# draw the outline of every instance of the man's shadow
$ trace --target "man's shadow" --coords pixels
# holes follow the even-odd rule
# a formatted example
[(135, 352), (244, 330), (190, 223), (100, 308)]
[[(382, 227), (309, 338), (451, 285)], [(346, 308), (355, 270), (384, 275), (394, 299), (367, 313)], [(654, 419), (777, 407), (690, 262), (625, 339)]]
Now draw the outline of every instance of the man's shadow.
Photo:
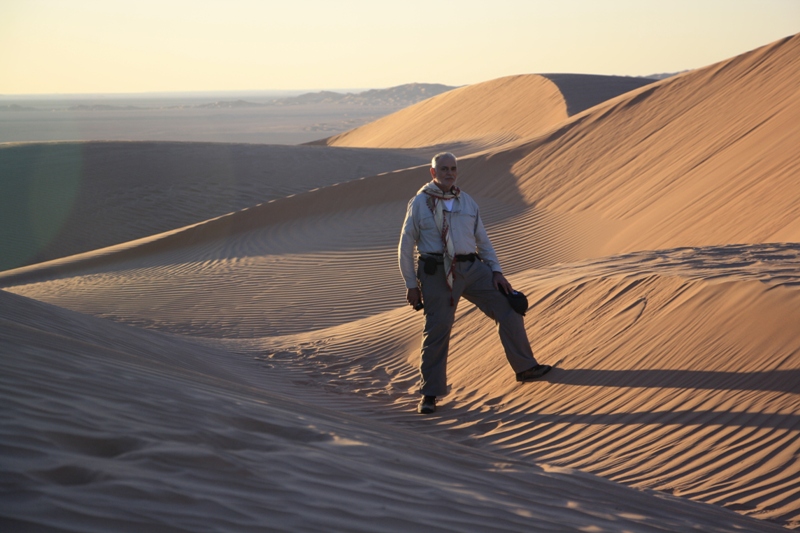
[[(659, 388), (728, 391), (760, 391), (800, 395), (800, 369), (753, 372), (730, 372), (652, 369), (654, 370), (605, 370), (555, 368), (540, 380), (555, 384), (580, 386), (622, 388), (640, 388), (644, 389)], [(718, 424), (729, 426), (770, 427), (791, 430), (800, 429), (800, 414), (754, 413), (743, 411), (677, 411), (673, 410), (661, 411), (655, 410), (651, 412), (640, 411), (627, 413), (591, 414), (547, 414), (537, 415), (537, 421), (544, 422), (603, 424), (656, 424), (699, 425)]]

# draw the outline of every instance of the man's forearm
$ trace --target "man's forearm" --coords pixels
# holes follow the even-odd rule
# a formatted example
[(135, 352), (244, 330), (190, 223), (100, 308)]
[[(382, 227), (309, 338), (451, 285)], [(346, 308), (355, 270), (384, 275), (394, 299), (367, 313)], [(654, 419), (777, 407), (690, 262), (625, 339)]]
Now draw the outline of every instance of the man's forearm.
[(401, 236), (398, 251), (398, 261), (401, 274), (405, 282), (406, 288), (417, 288), (415, 261), (414, 260), (414, 254), (416, 247), (416, 243), (412, 235), (405, 228)]
[(486, 231), (482, 223), (479, 218), (475, 234), (477, 251), (482, 261), (491, 267), (492, 271), (502, 273), (502, 269), (494, 249)]
[(416, 248), (416, 244), (419, 237), (417, 227), (414, 221), (413, 199), (409, 203), (398, 246), (398, 259), (399, 267), (407, 289), (413, 288), (417, 288), (416, 271), (414, 256)]

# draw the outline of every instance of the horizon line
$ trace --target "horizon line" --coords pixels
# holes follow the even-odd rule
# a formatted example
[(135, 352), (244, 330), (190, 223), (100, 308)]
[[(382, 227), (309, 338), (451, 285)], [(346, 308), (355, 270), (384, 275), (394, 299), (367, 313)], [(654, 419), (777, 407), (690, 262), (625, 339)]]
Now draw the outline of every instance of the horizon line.
[[(40, 97), (87, 97), (110, 96), (163, 96), (174, 95), (238, 93), (243, 94), (270, 93), (294, 93), (301, 94), (309, 92), (320, 92), (324, 91), (339, 92), (362, 92), (370, 90), (388, 89), (408, 85), (416, 84), (447, 85), (455, 88), (474, 84), (479, 82), (457, 85), (453, 85), (437, 82), (418, 82), (414, 81), (382, 87), (347, 87), (323, 88), (273, 89), (188, 89), (140, 91), (76, 92), (20, 93), (0, 93), (0, 98)], [(654, 78), (658, 76), (669, 76), (679, 74), (694, 69), (686, 69), (668, 73), (653, 73), (645, 75), (614, 74), (578, 73), (563, 72), (527, 73), (534, 75), (572, 74), (576, 75), (622, 77), (631, 78)]]

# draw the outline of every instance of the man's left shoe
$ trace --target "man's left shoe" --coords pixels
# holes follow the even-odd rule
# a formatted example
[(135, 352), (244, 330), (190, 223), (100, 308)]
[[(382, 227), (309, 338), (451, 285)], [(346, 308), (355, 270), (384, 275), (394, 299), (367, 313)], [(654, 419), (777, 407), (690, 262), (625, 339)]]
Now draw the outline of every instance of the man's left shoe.
[(425, 395), (420, 401), (417, 408), (417, 412), (420, 414), (430, 414), (436, 411), (436, 396), (429, 396)]
[(536, 364), (537, 365), (525, 371), (516, 374), (516, 380), (520, 382), (527, 381), (539, 378), (543, 376), (549, 372), (553, 368), (549, 365)]

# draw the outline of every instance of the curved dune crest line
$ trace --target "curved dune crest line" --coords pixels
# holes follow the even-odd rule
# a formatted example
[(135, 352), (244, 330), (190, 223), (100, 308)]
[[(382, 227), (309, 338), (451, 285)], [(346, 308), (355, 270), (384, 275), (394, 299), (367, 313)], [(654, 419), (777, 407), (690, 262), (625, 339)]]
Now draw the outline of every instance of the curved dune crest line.
[[(0, 279), (9, 290), (68, 308), (137, 325), (204, 337), (255, 337), (295, 333), (326, 328), (376, 314), (403, 305), (402, 282), (397, 273), (396, 254), (398, 232), (408, 200), (424, 179), (424, 167), (346, 183), (283, 199), (201, 224), (126, 245), (0, 274)], [(484, 221), (497, 237), (496, 243), (509, 273), (581, 257), (592, 244), (580, 242), (599, 233), (582, 231), (592, 220), (576, 224), (533, 211), (502, 194), (480, 197)], [(488, 194), (494, 187), (469, 174), (470, 160), (466, 161), (465, 183), (474, 185), (474, 190)], [(520, 239), (530, 242), (523, 254), (507, 252), (517, 250)], [(561, 239), (569, 240), (571, 246), (558, 245)], [(527, 229), (524, 235), (516, 232), (521, 225)]]
[(561, 75), (521, 75), (505, 77), (456, 89), (429, 99), (371, 123), (318, 142), (333, 146), (404, 148), (467, 143), (471, 150), (503, 144), (507, 142), (540, 134), (569, 117), (568, 109), (576, 113), (591, 104), (652, 82), (648, 80), (602, 76)]
[[(212, 248), (218, 243), (224, 246), (227, 239), (237, 239), (244, 233), (286, 223), (289, 230), (298, 227), (295, 222), (322, 217), (335, 216), (341, 212), (348, 211), (371, 210), (374, 206), (399, 202), (405, 203), (419, 185), (421, 175), (425, 174), (424, 168), (409, 171), (394, 172), (331, 185), (276, 199), (194, 224), (137, 240), (110, 247), (34, 265), (1, 272), (0, 277), (4, 284), (29, 282), (36, 279), (61, 276), (123, 261), (145, 258), (154, 254), (174, 252), (185, 248), (206, 245)], [(295, 238), (293, 242), (305, 250), (310, 250)], [(282, 241), (287, 240), (285, 235), (274, 235)], [(261, 250), (271, 250), (268, 241)], [(360, 225), (351, 215), (345, 218)], [(248, 251), (257, 254), (260, 249), (254, 248)], [(361, 243), (369, 247), (371, 243)]]
[[(361, 197), (362, 206), (345, 209), (348, 186), (343, 184), (341, 197), (335, 186), (327, 196), (321, 191), (274, 202), (253, 218), (254, 228), (220, 237), (219, 232), (230, 228), (186, 228), (187, 235), (164, 235), (158, 240), (102, 255), (72, 258), (72, 263), (36, 266), (6, 273), (2, 282), (13, 291), (83, 312), (178, 333), (212, 337), (255, 337), (317, 330), (372, 315), (402, 305), (402, 282), (397, 275), (396, 258), (397, 225), (402, 221), (409, 192), (401, 193), (399, 200), (370, 205)], [(307, 205), (317, 194), (332, 201), (322, 203), (339, 208), (306, 216), (298, 206)], [(489, 224), (508, 215), (506, 204), (485, 198), (486, 219)], [(400, 176), (400, 189), (408, 178)], [(569, 251), (557, 250), (560, 258)]]
[(572, 74), (556, 73), (558, 74), (541, 74), (556, 85), (564, 98), (567, 108), (567, 115), (572, 116), (578, 114), (605, 101), (655, 82), (651, 79), (643, 78), (597, 75)]
[[(223, 259), (233, 256), (334, 250), (338, 247), (368, 249), (363, 257), (371, 256), (372, 250), (396, 247), (398, 231), (408, 200), (429, 177), (424, 166), (405, 169), (335, 184), (280, 198), (195, 224), (137, 240), (56, 260), (0, 272), (0, 283), (6, 286), (65, 276), (86, 271), (108, 268), (112, 265), (132, 261), (145, 261), (156, 254), (178, 253), (182, 261), (205, 261), (210, 258)], [(483, 217), (488, 224), (520, 215), (526, 208), (519, 195), (514, 193), (514, 179), (510, 174), (497, 172), (488, 181), (479, 175), (470, 175), (470, 160), (466, 159), (462, 165), (465, 174), (463, 181), (484, 204)], [(182, 250), (195, 248), (187, 257)], [(249, 232), (258, 232), (253, 235), (244, 235)], [(361, 220), (366, 215), (370, 220)]]
[(0, 173), (4, 178), (0, 183), (0, 242), (4, 242), (0, 270), (51, 260), (122, 243), (196, 223), (274, 199), (337, 183), (420, 164), (426, 161), (427, 156), (405, 151), (342, 149), (319, 146), (293, 146), (174, 142), (61, 142), (57, 143), (24, 143), (0, 146)]

